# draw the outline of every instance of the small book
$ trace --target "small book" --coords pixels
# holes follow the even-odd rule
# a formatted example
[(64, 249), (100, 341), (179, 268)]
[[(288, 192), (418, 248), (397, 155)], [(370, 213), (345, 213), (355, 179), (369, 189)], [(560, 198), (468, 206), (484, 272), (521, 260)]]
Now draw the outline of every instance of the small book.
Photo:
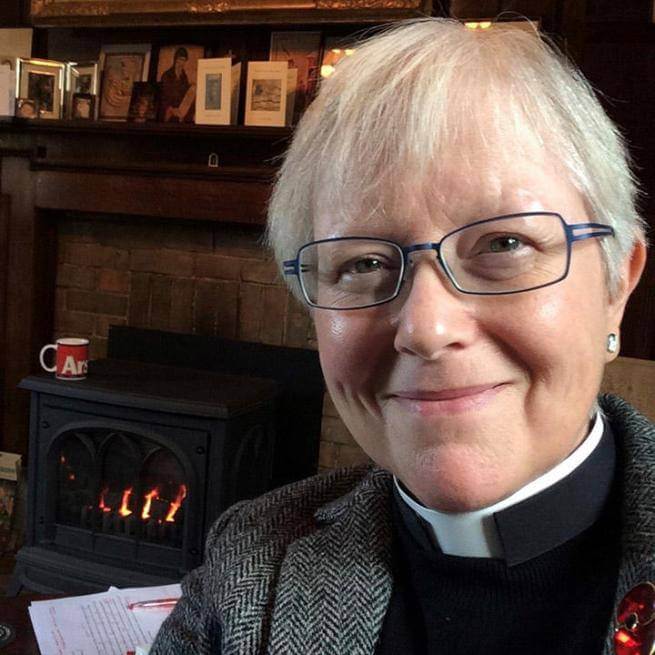
[(245, 125), (256, 126), (285, 126), (287, 117), (288, 62), (255, 61), (248, 63), (248, 69), (245, 116)]
[(196, 109), (195, 120), (196, 124), (213, 125), (225, 125), (236, 124), (237, 118), (241, 70), (241, 63), (232, 65), (231, 58), (212, 58), (198, 60)]

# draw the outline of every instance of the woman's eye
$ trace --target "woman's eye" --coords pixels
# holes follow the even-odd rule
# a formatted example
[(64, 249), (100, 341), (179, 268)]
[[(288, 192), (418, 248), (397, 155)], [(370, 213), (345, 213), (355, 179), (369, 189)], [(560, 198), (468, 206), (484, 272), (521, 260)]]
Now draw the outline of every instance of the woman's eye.
[(349, 268), (349, 272), (360, 273), (368, 273), (377, 271), (383, 268), (384, 264), (379, 259), (373, 258), (367, 258), (365, 259), (361, 259), (354, 262), (352, 264)]
[(502, 253), (513, 251), (518, 249), (524, 244), (521, 238), (513, 235), (504, 235), (491, 238), (487, 240), (486, 244), (481, 244), (482, 246), (480, 250), (481, 253), (485, 252)]

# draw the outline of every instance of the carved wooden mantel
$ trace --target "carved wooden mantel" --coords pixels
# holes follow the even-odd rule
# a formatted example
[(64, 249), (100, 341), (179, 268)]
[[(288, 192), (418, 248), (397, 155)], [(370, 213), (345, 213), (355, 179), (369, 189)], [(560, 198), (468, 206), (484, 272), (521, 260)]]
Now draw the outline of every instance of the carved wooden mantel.
[[(17, 389), (18, 381), (36, 369), (36, 353), (52, 337), (57, 249), (56, 218), (64, 212), (107, 215), (131, 215), (145, 218), (210, 221), (262, 225), (275, 168), (270, 164), (286, 147), (291, 131), (285, 128), (199, 127), (172, 126), (39, 121), (0, 123), (0, 377), (0, 426), (4, 450), (25, 452), (28, 414), (28, 394)], [(218, 154), (219, 167), (208, 167), (208, 160), (211, 153)]]

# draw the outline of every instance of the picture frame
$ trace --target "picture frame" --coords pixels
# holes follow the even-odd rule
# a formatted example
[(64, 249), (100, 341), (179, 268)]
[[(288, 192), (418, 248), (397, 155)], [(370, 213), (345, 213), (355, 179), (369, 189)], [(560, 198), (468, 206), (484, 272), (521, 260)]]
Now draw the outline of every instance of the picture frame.
[(320, 49), (322, 36), (321, 31), (273, 31), (271, 35), (269, 60), (274, 61), (287, 61), (289, 69), (297, 69), (297, 79), (295, 93), (292, 123), (296, 123), (313, 99), (316, 92), (319, 79)]
[(71, 97), (71, 113), (70, 117), (75, 120), (93, 120), (95, 116), (96, 95), (88, 93), (74, 93)]
[(197, 71), (198, 61), (205, 57), (205, 47), (197, 44), (175, 44), (162, 46), (158, 50), (156, 80), (160, 85), (159, 112), (159, 120), (163, 122), (194, 123), (197, 87)]
[(236, 124), (237, 118), (241, 73), (241, 63), (233, 64), (230, 57), (222, 58), (202, 59), (198, 60), (196, 115), (195, 120), (196, 124), (209, 125), (225, 125)]
[(64, 101), (64, 90), (66, 63), (53, 60), (17, 58), (17, 76), (16, 98), (35, 100), (38, 104), (39, 118), (50, 119), (61, 119), (63, 115)]
[(66, 112), (68, 117), (73, 117), (73, 110), (72, 100), (74, 95), (79, 94), (97, 96), (99, 91), (99, 65), (97, 61), (92, 61), (88, 62), (68, 62), (66, 70)]
[(142, 82), (136, 82), (133, 86), (131, 101), (128, 116), (128, 122), (141, 123), (157, 121), (157, 117), (159, 98), (159, 87), (156, 83)]
[(253, 22), (264, 24), (304, 24), (319, 19), (334, 18), (335, 14), (349, 18), (365, 16), (368, 21), (372, 18), (405, 18), (429, 15), (432, 9), (431, 0), (369, 0), (348, 1), (326, 0), (311, 2), (303, 0), (73, 0), (29, 0), (31, 24), (53, 26), (125, 26), (128, 19), (131, 24), (170, 24), (174, 20), (176, 24), (189, 24), (198, 25), (199, 20), (216, 22), (217, 18), (230, 22)]
[(132, 94), (132, 87), (135, 82), (147, 81), (150, 66), (151, 44), (122, 44), (120, 45), (102, 45), (99, 62), (99, 67), (101, 71), (101, 79), (98, 105), (98, 117), (103, 120), (127, 120)]
[(258, 126), (284, 126), (286, 122), (286, 115), (288, 76), (288, 62), (253, 61), (248, 63), (245, 116), (245, 125)]
[(15, 116), (19, 118), (34, 119), (39, 117), (39, 105), (38, 101), (28, 98), (17, 98), (16, 103)]

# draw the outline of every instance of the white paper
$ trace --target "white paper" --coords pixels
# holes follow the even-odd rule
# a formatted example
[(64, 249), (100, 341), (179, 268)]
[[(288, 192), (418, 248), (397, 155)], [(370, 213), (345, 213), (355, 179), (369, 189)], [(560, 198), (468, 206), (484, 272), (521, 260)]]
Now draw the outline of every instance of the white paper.
[(124, 655), (126, 651), (152, 643), (162, 623), (172, 608), (158, 608), (128, 609), (128, 604), (141, 601), (181, 597), (181, 591), (179, 583), (163, 586), (115, 590), (75, 597), (32, 602), (29, 611), (37, 640), (42, 655)]

